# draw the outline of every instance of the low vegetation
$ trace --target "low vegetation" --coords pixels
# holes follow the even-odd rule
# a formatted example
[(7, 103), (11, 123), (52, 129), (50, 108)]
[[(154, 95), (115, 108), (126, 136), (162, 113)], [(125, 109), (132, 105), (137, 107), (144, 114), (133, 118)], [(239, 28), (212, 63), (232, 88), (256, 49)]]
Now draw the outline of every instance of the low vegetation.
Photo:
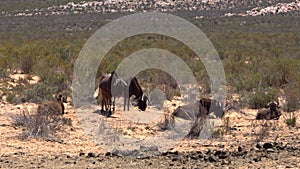
[(286, 118), (285, 123), (289, 126), (295, 127), (296, 125), (296, 117), (292, 117), (287, 119)]
[[(243, 97), (241, 101), (252, 108), (261, 108), (270, 100), (276, 98), (284, 91), (287, 100), (286, 111), (293, 111), (299, 109), (300, 87), (300, 55), (299, 51), (300, 33), (295, 28), (300, 21), (292, 16), (268, 16), (264, 17), (245, 17), (190, 19), (194, 24), (200, 27), (216, 47), (225, 69), (227, 84), (230, 88), (229, 93), (236, 93)], [(9, 84), (8, 74), (12, 73), (16, 70), (26, 73), (38, 75), (41, 79), (39, 83), (34, 85), (29, 85), (24, 81), (18, 82), (16, 86), (5, 87), (2, 94), (10, 103), (20, 103), (20, 100), (38, 102), (49, 98), (50, 94), (61, 92), (70, 93), (70, 86), (72, 81), (73, 65), (81, 49), (88, 37), (92, 35), (92, 31), (79, 31), (73, 35), (65, 30), (66, 25), (57, 26), (59, 31), (43, 32), (37, 30), (34, 35), (25, 29), (24, 34), (33, 35), (34, 39), (30, 36), (23, 36), (21, 40), (16, 32), (0, 33), (1, 42), (0, 49), (0, 77), (4, 83)], [(204, 95), (210, 92), (210, 82), (203, 63), (195, 61), (196, 55), (185, 45), (172, 38), (159, 35), (148, 34), (134, 36), (120, 42), (112, 48), (102, 61), (98, 71), (98, 78), (104, 73), (112, 72), (124, 58), (139, 50), (149, 48), (160, 48), (168, 50), (177, 55), (189, 65), (199, 83), (206, 90), (200, 90)], [(147, 91), (152, 91), (155, 87), (166, 93), (167, 99), (180, 94), (176, 82), (167, 73), (154, 69), (149, 69), (139, 73), (137, 78), (142, 78), (141, 85), (148, 87)], [(91, 30), (97, 29), (91, 26)], [(182, 78), (186, 78), (183, 73)], [(101, 20), (102, 24), (106, 21)]]
[(37, 138), (50, 139), (54, 139), (57, 137), (56, 132), (61, 130), (64, 125), (72, 125), (72, 120), (64, 117), (57, 116), (54, 120), (54, 118), (50, 118), (46, 115), (37, 114), (36, 112), (32, 112), (27, 109), (23, 109), (19, 114), (14, 114), (10, 115), (12, 125), (15, 127), (21, 127), (24, 129), (22, 134), (21, 137), (25, 139), (26, 138)]

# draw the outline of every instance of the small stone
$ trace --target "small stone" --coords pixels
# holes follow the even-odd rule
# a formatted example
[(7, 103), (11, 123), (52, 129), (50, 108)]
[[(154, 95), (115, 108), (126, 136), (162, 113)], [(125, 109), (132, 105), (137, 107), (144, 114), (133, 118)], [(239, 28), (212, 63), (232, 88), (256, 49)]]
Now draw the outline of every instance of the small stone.
[(89, 154), (88, 152), (88, 157), (92, 157), (95, 158), (96, 156), (96, 154), (91, 152)]
[(264, 143), (263, 146), (264, 149), (269, 149), (273, 148), (273, 145), (270, 143)]
[(254, 157), (253, 160), (254, 162), (258, 162), (261, 161), (261, 158), (259, 157)]
[(80, 152), (79, 155), (80, 156), (84, 156), (86, 154), (84, 152)]
[(211, 162), (217, 162), (217, 161), (213, 156), (209, 156), (208, 161)]
[(257, 149), (261, 149), (262, 148), (260, 144), (258, 143), (257, 142), (256, 147)]
[(160, 154), (163, 156), (167, 156), (168, 155), (168, 151), (165, 151)]
[(244, 151), (244, 147), (240, 145), (238, 148), (238, 152), (240, 152)]
[(107, 152), (106, 151), (105, 156), (112, 156), (112, 153), (111, 152)]
[(211, 150), (209, 149), (204, 153), (207, 155), (211, 153)]
[(180, 161), (181, 160), (177, 157), (173, 157), (171, 160), (172, 162), (176, 161)]
[(177, 151), (169, 151), (168, 154), (177, 155), (180, 153)]
[(268, 153), (274, 153), (276, 151), (270, 148), (266, 150)]

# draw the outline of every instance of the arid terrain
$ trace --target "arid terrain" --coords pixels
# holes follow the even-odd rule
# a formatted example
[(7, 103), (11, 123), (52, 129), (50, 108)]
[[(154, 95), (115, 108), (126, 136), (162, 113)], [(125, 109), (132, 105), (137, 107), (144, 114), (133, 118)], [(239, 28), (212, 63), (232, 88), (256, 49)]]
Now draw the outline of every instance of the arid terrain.
[[(300, 168), (300, 33), (300, 0), (158, 0), (153, 1), (123, 0), (87, 1), (75, 0), (0, 0), (0, 168), (104, 168), (155, 168), (159, 169), (170, 168), (190, 169), (207, 168), (226, 168), (230, 169), (241, 168), (291, 168), (295, 169)], [(160, 108), (153, 103), (143, 112), (132, 106), (129, 111), (123, 111), (122, 98), (118, 98), (116, 112), (107, 118), (100, 110), (100, 106), (95, 99), (91, 106), (74, 107), (73, 96), (74, 65), (83, 47), (91, 36), (105, 25), (121, 17), (143, 12), (162, 12), (180, 17), (200, 28), (215, 48), (223, 65), (226, 81), (226, 102), (224, 106), (225, 114), (221, 119), (208, 117), (204, 132), (209, 138), (191, 139), (185, 138), (193, 122), (175, 117), (173, 122), (170, 115), (177, 107), (185, 104), (177, 83), (168, 72), (150, 69), (138, 73), (137, 78), (145, 94), (149, 96), (155, 88), (158, 92), (158, 100), (151, 101), (164, 107)], [(107, 53), (98, 68), (95, 84), (99, 85), (101, 74), (112, 72), (128, 56), (140, 50), (154, 48), (166, 50), (176, 55), (188, 65), (195, 77), (200, 94), (194, 98), (212, 97), (210, 80), (205, 66), (194, 52), (179, 40), (161, 34), (137, 34), (118, 43)], [(67, 96), (64, 115), (55, 119), (51, 122), (36, 114), (38, 106), (45, 101), (52, 100), (57, 93)], [(278, 100), (282, 114), (278, 120), (255, 120), (257, 111), (268, 102)], [(90, 101), (91, 94), (79, 99)], [(185, 78), (184, 72), (181, 77)]]
[[(11, 115), (20, 113), (25, 108), (34, 111), (38, 105), (31, 103), (27, 103), (19, 105), (13, 105), (2, 102), (0, 114), (1, 139), (0, 163), (0, 168), (208, 168), (300, 168), (300, 125), (298, 120), (295, 127), (288, 127), (285, 123), (285, 119), (289, 116), (285, 111), (278, 121), (262, 121), (254, 120), (257, 110), (249, 109), (244, 108), (238, 111), (232, 110), (227, 111), (220, 125), (215, 131), (223, 131), (215, 134), (209, 140), (193, 140), (183, 139), (175, 145), (164, 151), (159, 151), (157, 147), (149, 145), (135, 149), (130, 149), (126, 152), (121, 150), (115, 150), (108, 152), (103, 147), (92, 140), (82, 127), (80, 123), (74, 108), (68, 105), (64, 117), (72, 119), (72, 125), (68, 126), (64, 126), (60, 132), (56, 133), (56, 137), (40, 139), (32, 138), (22, 139), (22, 127), (15, 127), (12, 123)], [(107, 123), (112, 125), (117, 121), (124, 122), (117, 127), (122, 131), (120, 135), (132, 136), (130, 137), (162, 134), (167, 131), (158, 131), (155, 123), (151, 122), (147, 124), (143, 123), (126, 123), (118, 110), (111, 118), (107, 118), (99, 114), (94, 113), (94, 116), (106, 119)], [(151, 114), (152, 107), (148, 107), (147, 111), (143, 113)], [(98, 126), (98, 122), (94, 120), (95, 128), (100, 130)], [(298, 119), (300, 116), (300, 112), (298, 111), (294, 113)]]

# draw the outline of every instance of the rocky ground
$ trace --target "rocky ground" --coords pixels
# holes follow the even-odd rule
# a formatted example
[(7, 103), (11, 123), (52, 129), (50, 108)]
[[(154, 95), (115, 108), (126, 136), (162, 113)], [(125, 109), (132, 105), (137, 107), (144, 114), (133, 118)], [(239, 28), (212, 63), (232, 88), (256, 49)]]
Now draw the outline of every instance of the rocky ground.
[[(295, 127), (288, 127), (284, 121), (289, 115), (285, 112), (278, 122), (253, 121), (256, 110), (244, 109), (237, 111), (231, 110), (227, 112), (219, 127), (215, 129), (216, 133), (209, 140), (189, 140), (183, 139), (176, 145), (164, 151), (160, 151), (157, 146), (146, 145), (126, 150), (116, 149), (108, 152), (102, 145), (91, 140), (88, 132), (82, 128), (74, 108), (69, 105), (67, 107), (65, 118), (70, 118), (73, 124), (65, 126), (57, 133), (55, 137), (47, 138), (24, 138), (22, 135), (24, 128), (12, 125), (11, 114), (16, 114), (26, 108), (30, 111), (34, 111), (38, 105), (31, 103), (27, 103), (20, 105), (12, 105), (2, 102), (0, 110), (0, 130), (1, 134), (0, 143), (0, 168), (300, 168), (300, 139), (299, 120)], [(128, 136), (134, 137), (144, 135), (152, 136), (165, 133), (156, 129), (154, 124), (135, 123), (130, 125), (136, 127), (136, 130), (129, 129), (127, 124), (119, 125), (122, 134)], [(119, 110), (112, 117), (107, 119), (108, 124), (113, 124), (112, 122), (123, 119)], [(300, 112), (299, 111), (294, 114), (299, 119)], [(146, 112), (151, 113), (151, 106)], [(96, 113), (96, 116), (103, 117), (102, 115)], [(149, 126), (145, 130), (145, 125)]]

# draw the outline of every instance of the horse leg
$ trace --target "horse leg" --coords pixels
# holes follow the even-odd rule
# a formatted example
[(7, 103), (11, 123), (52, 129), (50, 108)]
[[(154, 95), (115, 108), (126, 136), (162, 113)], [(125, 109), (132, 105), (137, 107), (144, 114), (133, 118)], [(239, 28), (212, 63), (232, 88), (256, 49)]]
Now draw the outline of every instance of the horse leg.
[(112, 106), (112, 99), (110, 98), (108, 99), (109, 105), (108, 103), (109, 107), (109, 111), (107, 117), (110, 117), (112, 114), (112, 110), (111, 112)]
[(114, 95), (113, 100), (113, 112), (115, 112), (115, 101), (116, 97)]
[(105, 111), (104, 110), (103, 105), (104, 107), (104, 99), (102, 97), (101, 104), (101, 112)]
[(127, 110), (126, 109), (126, 104), (127, 100), (126, 102), (126, 97), (124, 97), (124, 98), (123, 111)]
[(127, 98), (127, 111), (129, 111), (130, 98)]

